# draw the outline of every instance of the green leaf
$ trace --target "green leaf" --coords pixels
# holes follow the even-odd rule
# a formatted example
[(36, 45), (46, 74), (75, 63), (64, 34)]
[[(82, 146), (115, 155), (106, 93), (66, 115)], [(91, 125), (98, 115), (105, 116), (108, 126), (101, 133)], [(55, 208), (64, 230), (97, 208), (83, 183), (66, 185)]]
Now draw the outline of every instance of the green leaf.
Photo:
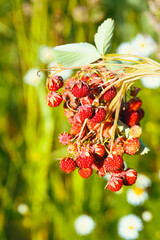
[(113, 20), (109, 18), (110, 19), (105, 20), (98, 28), (98, 30), (96, 34), (94, 36), (95, 43), (97, 48), (99, 52), (103, 55), (107, 54), (108, 50), (109, 51), (111, 45), (112, 35), (113, 37), (114, 24), (114, 20)]
[(140, 143), (140, 149), (137, 154), (143, 155), (148, 153), (150, 150), (147, 146), (145, 146), (141, 139), (139, 139)]
[(93, 62), (99, 59), (101, 56), (100, 54), (94, 46), (88, 43), (75, 43), (71, 44), (68, 44), (54, 47), (53, 50), (53, 52), (56, 62), (64, 66), (65, 67), (73, 67), (82, 66)]
[[(107, 68), (113, 71), (115, 71), (121, 68), (123, 68), (123, 66), (117, 65), (109, 65), (112, 64), (122, 64), (122, 62), (118, 60), (114, 60), (106, 62), (108, 63)], [(122, 70), (119, 71), (122, 72)]]

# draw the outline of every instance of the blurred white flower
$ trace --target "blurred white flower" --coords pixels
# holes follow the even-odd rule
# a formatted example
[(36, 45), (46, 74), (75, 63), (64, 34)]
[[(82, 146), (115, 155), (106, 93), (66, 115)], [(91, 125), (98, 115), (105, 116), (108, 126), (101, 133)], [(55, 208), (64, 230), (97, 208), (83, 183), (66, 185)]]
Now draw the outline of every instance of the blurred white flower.
[(54, 59), (53, 51), (52, 48), (45, 45), (41, 45), (43, 46), (40, 46), (39, 51), (39, 58), (43, 63), (47, 64), (53, 61)]
[(23, 215), (27, 213), (29, 209), (27, 205), (23, 203), (19, 204), (17, 207), (17, 211), (21, 214)]
[(29, 69), (24, 76), (24, 82), (27, 84), (35, 86), (38, 86), (40, 82), (44, 79), (45, 76), (43, 72), (39, 72), (39, 76), (38, 77), (37, 73), (39, 70), (40, 69), (32, 68), (34, 69)]
[(132, 45), (130, 42), (124, 42), (120, 44), (117, 49), (117, 53), (120, 54), (135, 54), (133, 52), (134, 48), (133, 50)]
[(135, 53), (136, 54), (143, 57), (148, 57), (148, 56), (156, 51), (157, 45), (152, 37), (148, 35), (139, 34), (131, 41), (133, 42), (131, 42), (134, 49)]
[(143, 174), (141, 174), (139, 173), (137, 177), (136, 184), (137, 187), (140, 187), (145, 189), (146, 188), (150, 187), (152, 183), (150, 179), (150, 178)]
[(74, 224), (76, 232), (77, 232), (77, 234), (81, 235), (85, 235), (90, 234), (93, 230), (95, 226), (95, 223), (93, 219), (89, 216), (85, 214), (84, 214), (80, 216), (76, 219)]
[[(121, 43), (117, 49), (117, 53), (120, 54), (126, 54), (135, 55), (138, 53), (136, 52), (135, 51), (134, 47), (133, 47), (131, 42), (124, 42), (122, 43)], [(126, 59), (135, 61), (138, 59), (135, 57), (123, 57), (123, 59)]]
[[(72, 73), (73, 75), (73, 70), (71, 69), (67, 69), (69, 70), (64, 70), (56, 74), (57, 75), (61, 76), (64, 80), (69, 79), (67, 78), (71, 77)], [(55, 64), (56, 66), (56, 62), (51, 62), (48, 66), (48, 68), (54, 67)]]
[(145, 210), (142, 214), (142, 219), (147, 222), (151, 221), (153, 216), (152, 217), (152, 213), (151, 212), (146, 210), (146, 212)]
[(118, 227), (118, 232), (119, 236), (125, 239), (131, 240), (132, 239), (137, 239), (139, 235), (139, 230), (140, 232), (143, 228), (143, 224), (141, 219), (137, 216), (133, 214), (128, 214), (130, 215), (127, 215), (123, 217), (119, 220)]
[(148, 193), (142, 188), (138, 187), (134, 186), (136, 187), (133, 187), (127, 191), (127, 199), (128, 203), (133, 204), (131, 205), (137, 206), (142, 205), (148, 198)]
[(149, 76), (147, 77), (143, 77), (141, 80), (142, 83), (144, 87), (152, 89), (156, 89), (156, 88), (160, 87), (160, 77), (156, 76)]

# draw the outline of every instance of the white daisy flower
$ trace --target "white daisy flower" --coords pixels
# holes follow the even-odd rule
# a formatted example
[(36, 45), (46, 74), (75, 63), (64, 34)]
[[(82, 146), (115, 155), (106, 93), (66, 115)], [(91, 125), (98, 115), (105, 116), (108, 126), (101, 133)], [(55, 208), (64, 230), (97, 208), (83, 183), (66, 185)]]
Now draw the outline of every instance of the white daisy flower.
[[(64, 80), (65, 80), (72, 76), (73, 72), (73, 70), (71, 69), (67, 69), (69, 70), (64, 70), (56, 74), (57, 75), (61, 76)], [(51, 62), (48, 66), (48, 68), (54, 67), (54, 66), (56, 63), (55, 62)]]
[(40, 82), (44, 79), (45, 76), (43, 72), (39, 72), (39, 76), (38, 77), (37, 72), (40, 70), (37, 68), (31, 68), (33, 69), (29, 69), (24, 76), (24, 78), (23, 78), (25, 83), (30, 85), (37, 86), (38, 86)]
[(141, 80), (142, 83), (144, 87), (152, 89), (156, 89), (156, 88), (160, 87), (160, 77), (156, 76), (149, 76), (147, 77), (143, 77)]
[(134, 186), (136, 187), (133, 187), (127, 191), (127, 199), (128, 203), (133, 204), (131, 205), (137, 206), (142, 205), (148, 198), (148, 193), (142, 188), (138, 187)]
[(91, 233), (95, 227), (95, 223), (93, 219), (89, 216), (85, 214), (84, 214), (80, 216), (75, 220), (74, 226), (77, 233), (77, 234), (82, 235), (86, 235)]
[(26, 214), (27, 213), (29, 209), (27, 205), (23, 203), (19, 204), (17, 207), (17, 211), (22, 215)]
[(139, 235), (139, 230), (140, 232), (143, 228), (143, 224), (141, 219), (137, 216), (133, 214), (128, 214), (130, 215), (127, 215), (123, 217), (119, 220), (118, 227), (118, 232), (119, 236), (125, 239), (131, 240), (132, 239), (137, 239)]
[(151, 221), (153, 217), (151, 212), (146, 210), (146, 212), (145, 210), (142, 214), (142, 219), (147, 222), (150, 222)]
[(136, 186), (144, 189), (150, 187), (152, 183), (150, 179), (150, 178), (143, 174), (138, 174), (136, 182)]
[(148, 56), (156, 51), (157, 45), (152, 37), (148, 35), (138, 34), (132, 41), (132, 45), (134, 48), (135, 53), (140, 56), (144, 57), (148, 57)]
[(43, 63), (47, 64), (53, 61), (54, 59), (53, 51), (52, 48), (45, 45), (41, 45), (43, 46), (40, 46), (39, 51), (39, 58)]
[[(136, 52), (135, 51), (134, 47), (131, 42), (124, 42), (122, 43), (121, 43), (117, 49), (117, 53), (120, 54), (126, 54), (135, 55), (138, 53)], [(135, 61), (138, 59), (135, 57), (136, 58), (132, 57), (123, 57), (123, 59), (126, 59)]]

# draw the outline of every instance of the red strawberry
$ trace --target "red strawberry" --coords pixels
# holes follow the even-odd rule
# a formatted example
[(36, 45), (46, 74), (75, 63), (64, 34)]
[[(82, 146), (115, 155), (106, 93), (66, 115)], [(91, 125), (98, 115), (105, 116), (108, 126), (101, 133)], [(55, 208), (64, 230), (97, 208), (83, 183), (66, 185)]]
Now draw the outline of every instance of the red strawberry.
[(82, 76), (81, 81), (86, 82), (88, 82), (90, 78), (88, 77), (90, 76)]
[(115, 144), (116, 145), (122, 145), (123, 147), (124, 141), (126, 141), (126, 137), (122, 136), (117, 138), (116, 137)]
[[(76, 135), (80, 133), (82, 126), (82, 124), (78, 123), (75, 124), (74, 123), (70, 129), (70, 133), (73, 135)], [(86, 132), (86, 128), (84, 128), (82, 132), (81, 137), (82, 138), (85, 136)]]
[(68, 118), (69, 118), (74, 116), (74, 112), (72, 110), (68, 109), (64, 109), (64, 115)]
[(141, 99), (137, 98), (139, 97), (133, 97), (135, 98), (130, 99), (128, 103), (128, 108), (131, 110), (136, 111), (141, 107), (142, 103)]
[(75, 124), (75, 121), (74, 117), (69, 117), (68, 120), (70, 124)]
[(142, 108), (138, 109), (137, 113), (138, 111), (139, 121), (144, 117), (144, 113), (145, 114), (143, 109)]
[(103, 125), (102, 135), (105, 139), (106, 138), (110, 137), (110, 131), (113, 125), (111, 122), (105, 122), (104, 127)]
[(100, 128), (99, 127), (100, 124), (92, 122), (92, 120), (88, 120), (87, 122), (87, 126), (90, 131), (92, 130), (96, 131)]
[(138, 123), (139, 121), (139, 116), (138, 111), (128, 110), (127, 109), (124, 113), (124, 121), (127, 125), (132, 126)]
[(63, 132), (65, 133), (60, 134), (59, 137), (59, 141), (64, 145), (68, 145), (71, 140), (72, 140), (72, 136), (70, 134)]
[(105, 187), (105, 188), (109, 188), (107, 189), (113, 192), (119, 191), (122, 187), (123, 185), (123, 180), (121, 178), (117, 177), (114, 177), (110, 178), (110, 179)]
[(134, 138), (139, 138), (141, 136), (142, 132), (142, 128), (138, 125), (133, 125), (130, 130), (130, 135)]
[(101, 84), (103, 84), (103, 81), (101, 77), (100, 77), (95, 73), (94, 72), (91, 76), (89, 84), (92, 85), (93, 90), (98, 87), (101, 87)]
[(123, 166), (123, 158), (119, 155), (110, 155), (105, 159), (104, 164), (107, 172), (108, 171), (114, 171), (112, 172), (119, 170), (121, 170)]
[(85, 104), (87, 105), (80, 106), (78, 109), (78, 110), (77, 114), (81, 123), (83, 123), (84, 122), (86, 118), (90, 118), (93, 114), (93, 108), (89, 105)]
[(113, 99), (116, 95), (117, 91), (116, 93), (116, 88), (114, 87), (112, 87), (106, 91), (102, 97), (105, 101), (109, 101)]
[(87, 178), (88, 178), (92, 175), (93, 171), (91, 168), (81, 168), (81, 170), (80, 168), (78, 172), (81, 177), (86, 179)]
[(59, 93), (53, 92), (52, 90), (52, 92), (47, 94), (46, 101), (46, 102), (48, 105), (48, 106), (52, 107), (56, 107), (60, 105), (62, 101), (62, 95)]
[(104, 110), (105, 109), (100, 107), (96, 109), (95, 114), (91, 119), (91, 121), (95, 123), (99, 123), (103, 121), (104, 120), (106, 115), (106, 111)]
[(135, 138), (130, 138), (132, 139), (127, 139), (124, 143), (124, 149), (125, 153), (130, 154), (128, 155), (133, 155), (139, 151), (140, 147), (140, 143), (139, 139)]
[(95, 98), (93, 94), (89, 94), (87, 97), (81, 98), (81, 104), (83, 105), (87, 104), (91, 105), (93, 102), (93, 101)]
[(53, 76), (47, 79), (46, 85), (49, 91), (56, 91), (62, 87), (64, 83), (63, 80), (64, 79), (60, 76), (56, 75), (54, 76)]
[(125, 185), (133, 185), (136, 181), (137, 177), (137, 173), (136, 170), (128, 168), (129, 169), (126, 169), (123, 173), (124, 186)]
[(100, 177), (107, 175), (106, 174), (106, 169), (104, 164), (104, 160), (101, 160), (101, 161), (97, 163), (98, 171), (99, 178)]
[(87, 83), (83, 82), (78, 82), (80, 83), (77, 83), (73, 86), (72, 91), (72, 93), (75, 97), (80, 98), (85, 97), (89, 94), (90, 90), (90, 88)]
[(93, 150), (95, 156), (99, 158), (104, 156), (106, 152), (105, 147), (103, 145), (99, 144), (96, 144), (92, 146), (92, 150)]
[(78, 157), (76, 161), (77, 165), (81, 168), (90, 168), (93, 162), (94, 162), (94, 158), (92, 154), (88, 153), (84, 154), (82, 154)]
[(124, 149), (122, 145), (114, 145), (112, 149), (112, 154), (117, 155), (121, 155), (121, 157), (124, 153)]
[(64, 172), (69, 173), (73, 172), (75, 170), (76, 166), (76, 161), (75, 163), (74, 159), (67, 157), (68, 158), (63, 158), (60, 162), (60, 167)]

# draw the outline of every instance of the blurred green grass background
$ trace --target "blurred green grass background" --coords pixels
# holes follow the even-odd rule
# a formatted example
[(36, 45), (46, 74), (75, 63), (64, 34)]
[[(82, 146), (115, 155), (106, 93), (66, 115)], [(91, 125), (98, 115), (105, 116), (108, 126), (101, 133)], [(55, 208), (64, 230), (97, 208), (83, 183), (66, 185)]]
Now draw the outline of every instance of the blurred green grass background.
[[(145, 111), (145, 118), (142, 122), (143, 131), (142, 140), (151, 150), (149, 154), (126, 161), (128, 165), (149, 176), (152, 181), (152, 186), (149, 193), (149, 199), (142, 207), (135, 207), (127, 203), (126, 196), (126, 187), (121, 194), (115, 194), (104, 189), (106, 179), (101, 179), (95, 174), (85, 181), (76, 172), (70, 175), (64, 174), (60, 171), (57, 158), (61, 157), (65, 151), (58, 142), (58, 136), (61, 132), (69, 130), (69, 126), (64, 116), (62, 106), (58, 109), (50, 109), (45, 103), (46, 90), (44, 81), (37, 87), (25, 84), (22, 79), (28, 69), (36, 67), (43, 68), (47, 67), (39, 60), (38, 53), (40, 45), (46, 45), (52, 47), (61, 44), (84, 41), (93, 43), (93, 37), (99, 24), (108, 17), (113, 17), (116, 25), (111, 52), (115, 52), (119, 44), (125, 41), (129, 41), (140, 32), (151, 35), (160, 45), (159, 37), (160, 33), (153, 28), (146, 13), (151, 11), (146, 0), (61, 0), (57, 1), (47, 0), (34, 0), (30, 1), (18, 0), (0, 0), (0, 47), (1, 51), (0, 64), (0, 147), (0, 240), (54, 240), (85, 239), (101, 240), (120, 239), (117, 233), (117, 222), (125, 214), (136, 213), (139, 217), (144, 210), (149, 210), (153, 215), (153, 221), (144, 224), (144, 229), (140, 234), (139, 239), (160, 239), (159, 213), (160, 209), (160, 180), (159, 176), (160, 166), (160, 110), (159, 106), (160, 96), (160, 88), (155, 90), (144, 88), (139, 81), (136, 85), (143, 88), (139, 95), (143, 101), (143, 107)], [(74, 220), (83, 213), (90, 215), (97, 224), (92, 234), (83, 237), (76, 234), (74, 227)], [(20, 214), (17, 209), (20, 204), (28, 205), (28, 211), (24, 214)], [(158, 54), (151, 56), (159, 62)]]

